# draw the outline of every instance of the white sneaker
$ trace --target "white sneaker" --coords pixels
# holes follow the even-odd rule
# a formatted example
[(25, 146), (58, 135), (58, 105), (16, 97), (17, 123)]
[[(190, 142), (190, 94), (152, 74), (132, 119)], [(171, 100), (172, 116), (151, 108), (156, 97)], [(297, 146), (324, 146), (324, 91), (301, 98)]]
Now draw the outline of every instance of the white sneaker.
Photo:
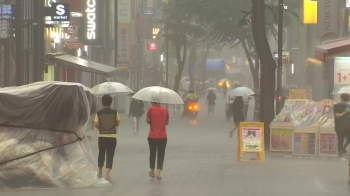
[(340, 158), (341, 161), (346, 161), (348, 160), (344, 158)]

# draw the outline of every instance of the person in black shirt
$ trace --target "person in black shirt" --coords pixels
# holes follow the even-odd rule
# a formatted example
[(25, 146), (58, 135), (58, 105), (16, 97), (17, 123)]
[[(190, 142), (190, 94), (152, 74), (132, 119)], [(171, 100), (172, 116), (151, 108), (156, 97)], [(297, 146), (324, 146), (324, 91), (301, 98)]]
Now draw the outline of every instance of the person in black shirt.
[(129, 118), (133, 117), (133, 134), (136, 135), (139, 133), (140, 125), (140, 119), (144, 113), (144, 105), (142, 101), (134, 99), (133, 98), (130, 104), (129, 117)]
[(350, 112), (349, 107), (347, 103), (350, 99), (349, 95), (347, 94), (342, 94), (340, 98), (341, 98), (341, 103), (335, 104), (334, 107), (335, 126), (335, 130), (337, 134), (338, 142), (338, 149), (339, 157), (343, 160), (347, 160), (343, 158), (343, 155), (347, 146), (344, 146), (344, 139), (346, 136), (348, 141), (349, 137), (348, 136), (350, 132)]
[(211, 112), (213, 116), (214, 113), (214, 109), (215, 105), (216, 95), (212, 92), (214, 91), (210, 90), (207, 96), (208, 113), (208, 115), (209, 117)]

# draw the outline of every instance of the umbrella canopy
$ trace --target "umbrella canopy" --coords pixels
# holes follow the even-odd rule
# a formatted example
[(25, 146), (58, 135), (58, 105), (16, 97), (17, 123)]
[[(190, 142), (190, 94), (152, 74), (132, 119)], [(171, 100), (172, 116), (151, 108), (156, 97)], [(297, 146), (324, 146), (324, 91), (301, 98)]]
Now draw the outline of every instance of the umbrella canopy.
[(345, 93), (350, 94), (350, 86), (347, 86), (343, 87), (336, 93), (341, 94)]
[(214, 92), (219, 92), (217, 88), (211, 87), (207, 89), (206, 88), (205, 92), (213, 91)]
[(222, 79), (218, 82), (223, 82), (221, 83), (225, 82), (229, 82), (229, 80), (225, 78)]
[(229, 92), (229, 96), (231, 97), (235, 97), (240, 96), (247, 97), (255, 94), (254, 91), (246, 87), (239, 87), (237, 88), (236, 88)]
[(103, 95), (107, 94), (114, 95), (126, 95), (134, 92), (130, 89), (130, 88), (123, 84), (116, 82), (107, 82), (96, 85), (92, 89), (93, 93), (96, 95)]
[(147, 87), (140, 90), (131, 98), (133, 98), (144, 101), (155, 102), (163, 104), (184, 104), (184, 103), (181, 97), (174, 91), (170, 89), (158, 86), (150, 86), (152, 87)]

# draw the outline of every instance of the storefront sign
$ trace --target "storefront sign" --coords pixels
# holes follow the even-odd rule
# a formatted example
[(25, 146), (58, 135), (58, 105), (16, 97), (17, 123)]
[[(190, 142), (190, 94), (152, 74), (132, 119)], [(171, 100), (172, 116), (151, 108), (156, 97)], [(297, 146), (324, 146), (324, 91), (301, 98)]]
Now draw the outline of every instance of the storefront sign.
[(290, 89), (289, 92), (289, 99), (307, 99), (307, 93), (306, 89)]
[(126, 63), (130, 62), (130, 54), (131, 44), (130, 39), (131, 37), (130, 24), (119, 24), (118, 31), (118, 62), (122, 63)]
[(152, 8), (146, 8), (144, 12), (144, 14), (148, 15), (152, 15), (154, 13)]
[(349, 85), (350, 83), (350, 57), (337, 57), (335, 58), (334, 67), (334, 84), (337, 85)]
[(322, 154), (335, 155), (337, 152), (337, 142), (336, 133), (320, 133), (320, 154)]
[(13, 7), (10, 5), (8, 5), (0, 4), (0, 11), (1, 9), (0, 16), (1, 17), (0, 24), (0, 39), (3, 39), (12, 37), (13, 16)]
[(318, 38), (320, 38), (327, 33), (333, 33), (337, 35), (339, 30), (338, 26), (339, 22), (338, 20), (339, 16), (339, 8), (338, 1), (332, 0), (317, 0), (318, 8), (318, 20), (317, 24), (318, 28)]
[(293, 154), (296, 155), (316, 155), (316, 133), (294, 132), (294, 149)]
[(101, 18), (102, 20), (101, 9), (101, 5), (100, 1), (94, 0), (83, 0), (83, 11), (84, 9), (83, 17), (82, 30), (82, 34), (83, 40), (85, 45), (99, 45), (101, 44), (102, 32), (102, 23)]
[(118, 22), (123, 23), (131, 23), (131, 1), (129, 0), (118, 0)]
[(271, 151), (287, 151), (292, 152), (293, 150), (293, 131), (292, 129), (284, 128), (271, 128), (271, 145), (270, 147)]
[(148, 48), (149, 50), (154, 51), (158, 49), (158, 47), (157, 43), (153, 42), (152, 42), (148, 44)]
[(51, 12), (51, 20), (54, 21), (70, 21), (70, 4), (68, 3), (52, 3)]

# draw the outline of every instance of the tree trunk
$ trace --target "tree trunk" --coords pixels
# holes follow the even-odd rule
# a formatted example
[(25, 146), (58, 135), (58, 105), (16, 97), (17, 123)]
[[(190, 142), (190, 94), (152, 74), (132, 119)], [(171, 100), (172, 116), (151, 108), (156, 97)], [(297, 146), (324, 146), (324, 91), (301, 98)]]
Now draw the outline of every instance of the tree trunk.
[(210, 48), (210, 44), (206, 44), (208, 45), (204, 48), (203, 48), (202, 63), (201, 61), (202, 69), (202, 77), (204, 81), (203, 82), (207, 79), (206, 67), (206, 63), (209, 53)]
[(197, 44), (197, 42), (195, 38), (192, 41), (191, 45), (191, 49), (189, 59), (189, 74), (190, 82), (189, 89), (194, 89), (195, 84), (194, 71), (195, 64), (196, 60)]
[[(176, 51), (178, 67), (178, 71), (175, 77), (174, 85), (174, 89), (173, 90), (178, 93), (179, 91), (180, 79), (181, 81), (182, 74), (184, 67), (186, 59), (187, 47), (186, 41), (184, 40), (185, 41), (181, 44), (176, 44)], [(183, 46), (183, 54), (181, 58), (181, 50)]]
[(269, 148), (270, 134), (269, 126), (274, 117), (275, 77), (276, 64), (272, 56), (270, 47), (267, 39), (265, 25), (265, 4), (264, 0), (252, 0), (252, 22), (251, 24), (253, 36), (258, 54), (261, 61), (261, 77), (260, 90), (261, 94), (260, 113), (260, 121), (264, 122), (265, 132), (265, 142), (267, 148)]
[(254, 89), (259, 89), (259, 74), (260, 66), (259, 62), (255, 61), (255, 66), (252, 60), (252, 56), (250, 51), (248, 50), (247, 45), (245, 41), (247, 40), (243, 39), (241, 42), (243, 48), (245, 52), (250, 67), (251, 73), (253, 80), (254, 85)]

